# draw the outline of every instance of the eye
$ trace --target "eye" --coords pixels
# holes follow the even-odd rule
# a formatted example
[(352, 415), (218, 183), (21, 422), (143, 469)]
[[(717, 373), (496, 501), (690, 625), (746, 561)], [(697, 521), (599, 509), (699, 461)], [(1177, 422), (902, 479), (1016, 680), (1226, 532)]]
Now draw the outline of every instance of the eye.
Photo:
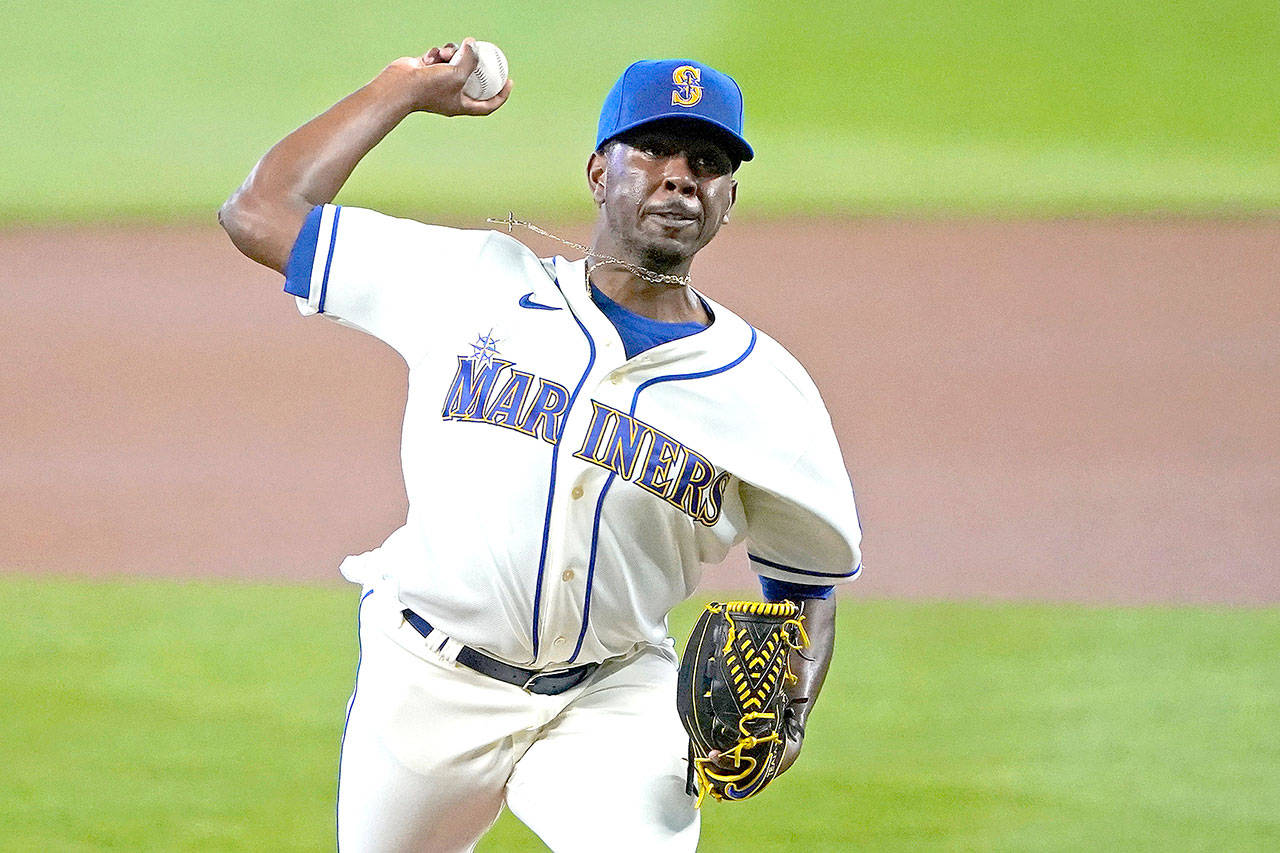
[(672, 146), (667, 142), (657, 137), (649, 136), (644, 137), (639, 137), (630, 143), (631, 147), (645, 155), (652, 157), (663, 157), (670, 156), (672, 152)]
[(708, 152), (696, 155), (692, 164), (695, 169), (701, 173), (718, 176), (728, 174), (731, 169), (727, 158), (717, 152)]

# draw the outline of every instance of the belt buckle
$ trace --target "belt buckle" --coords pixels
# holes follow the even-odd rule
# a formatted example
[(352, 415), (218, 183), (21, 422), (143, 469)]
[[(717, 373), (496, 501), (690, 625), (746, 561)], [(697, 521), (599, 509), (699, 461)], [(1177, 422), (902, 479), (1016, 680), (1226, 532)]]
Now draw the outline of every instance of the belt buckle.
[[(578, 673), (571, 670), (560, 670), (551, 672), (536, 672), (528, 678), (523, 688), (526, 692), (536, 695), (557, 695), (574, 686), (581, 680)], [(534, 688), (535, 684), (543, 679), (558, 686), (566, 681), (571, 682), (550, 693), (535, 693)]]

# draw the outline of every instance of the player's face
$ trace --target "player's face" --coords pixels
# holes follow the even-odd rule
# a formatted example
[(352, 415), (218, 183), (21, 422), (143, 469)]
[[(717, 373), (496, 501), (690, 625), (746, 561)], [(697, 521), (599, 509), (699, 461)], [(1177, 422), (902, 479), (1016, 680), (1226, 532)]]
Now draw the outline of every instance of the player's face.
[(727, 219), (736, 195), (732, 157), (718, 139), (687, 125), (658, 125), (629, 134), (598, 163), (594, 156), (589, 170), (596, 199), (601, 205), (612, 238), (647, 266), (667, 269), (687, 261), (712, 239)]

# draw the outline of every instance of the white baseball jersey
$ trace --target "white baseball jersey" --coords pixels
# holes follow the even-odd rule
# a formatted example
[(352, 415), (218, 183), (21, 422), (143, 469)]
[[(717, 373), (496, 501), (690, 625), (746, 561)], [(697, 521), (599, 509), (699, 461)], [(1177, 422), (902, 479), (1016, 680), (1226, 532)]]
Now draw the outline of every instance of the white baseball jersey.
[(700, 333), (665, 343), (628, 360), (616, 329), (590, 298), (584, 261), (542, 259), (506, 233), (437, 227), (356, 208), (327, 205), (321, 211), (311, 267), (288, 281), (304, 314), (321, 313), (376, 336), (397, 350), (410, 367), (402, 443), (402, 461), (409, 506), (406, 522), (376, 550), (344, 560), (342, 572), (352, 582), (395, 581), (402, 601), (452, 638), (516, 665), (534, 668), (599, 661), (666, 639), (666, 614), (696, 590), (703, 563), (720, 562), (732, 546), (744, 540), (757, 573), (792, 583), (828, 585), (852, 579), (860, 572), (860, 533), (852, 491), (828, 415), (811, 378), (780, 345), (704, 295), (715, 320)]

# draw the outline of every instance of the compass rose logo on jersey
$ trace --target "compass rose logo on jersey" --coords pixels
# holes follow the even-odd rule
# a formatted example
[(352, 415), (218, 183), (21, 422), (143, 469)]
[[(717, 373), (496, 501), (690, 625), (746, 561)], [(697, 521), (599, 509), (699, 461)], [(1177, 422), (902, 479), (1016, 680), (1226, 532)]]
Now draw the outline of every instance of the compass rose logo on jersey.
[(497, 344), (500, 340), (493, 337), (492, 328), (487, 335), (477, 335), (477, 343), (469, 344), (473, 350), (472, 360), (487, 368), (498, 354)]
[(672, 105), (690, 107), (696, 105), (702, 99), (701, 72), (698, 67), (689, 65), (682, 65), (673, 70), (672, 79), (675, 86), (671, 96)]

